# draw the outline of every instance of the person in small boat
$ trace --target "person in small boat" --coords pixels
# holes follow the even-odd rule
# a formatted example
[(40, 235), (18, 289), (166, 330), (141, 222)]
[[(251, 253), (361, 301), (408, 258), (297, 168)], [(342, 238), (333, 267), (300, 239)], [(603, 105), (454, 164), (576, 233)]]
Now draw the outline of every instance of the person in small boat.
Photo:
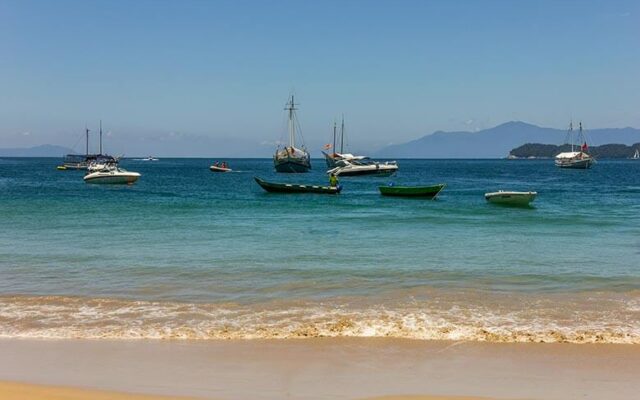
[(215, 161), (213, 165), (214, 167), (218, 167), (219, 166), (219, 162), (217, 161)]
[(337, 187), (338, 185), (338, 179), (335, 173), (331, 173), (329, 177), (329, 186), (332, 187)]
[(221, 165), (221, 167), (226, 169), (227, 168), (227, 164), (224, 160)]

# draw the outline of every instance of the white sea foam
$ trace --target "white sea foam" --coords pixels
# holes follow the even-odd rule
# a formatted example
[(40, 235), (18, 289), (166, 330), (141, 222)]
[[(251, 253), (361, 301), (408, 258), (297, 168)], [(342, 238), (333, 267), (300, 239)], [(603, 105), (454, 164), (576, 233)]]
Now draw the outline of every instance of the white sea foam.
[(0, 297), (0, 337), (44, 338), (139, 339), (192, 339), (197, 340), (220, 339), (297, 338), (320, 337), (386, 337), (437, 340), (511, 342), (625, 343), (640, 344), (640, 321), (638, 310), (628, 309), (546, 309), (539, 304), (532, 304), (527, 308), (479, 305), (455, 307), (413, 302), (407, 305), (354, 307), (348, 304), (287, 304), (252, 306), (133, 301), (63, 297)]

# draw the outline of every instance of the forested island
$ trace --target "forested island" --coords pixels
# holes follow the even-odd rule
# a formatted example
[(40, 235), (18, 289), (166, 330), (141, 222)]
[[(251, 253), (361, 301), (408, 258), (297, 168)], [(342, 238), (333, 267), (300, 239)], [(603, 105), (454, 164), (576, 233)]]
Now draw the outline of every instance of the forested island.
[[(558, 145), (534, 143), (528, 143), (519, 147), (512, 149), (509, 154), (511, 158), (515, 157), (520, 158), (554, 158), (558, 153), (571, 151), (571, 145), (567, 144), (563, 145)], [(636, 150), (640, 148), (640, 143), (636, 143), (630, 146), (622, 144), (607, 144), (599, 146), (589, 146), (588, 153), (599, 159), (608, 158), (621, 159), (633, 157)], [(579, 146), (575, 146), (575, 151), (579, 151)]]

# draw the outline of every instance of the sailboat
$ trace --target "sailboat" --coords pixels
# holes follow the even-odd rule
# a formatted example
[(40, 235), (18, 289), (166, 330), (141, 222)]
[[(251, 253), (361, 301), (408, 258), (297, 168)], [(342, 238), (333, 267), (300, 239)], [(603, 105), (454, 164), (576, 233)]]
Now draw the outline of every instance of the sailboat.
[(580, 143), (577, 151), (576, 146), (578, 146), (574, 140), (573, 129), (572, 122), (570, 125), (567, 135), (567, 140), (571, 145), (571, 151), (559, 153), (555, 158), (555, 166), (562, 168), (585, 169), (590, 168), (595, 163), (595, 159), (591, 155), (587, 153), (588, 147), (584, 136), (581, 121), (579, 124), (579, 133), (577, 136), (577, 143)]
[(636, 149), (635, 152), (631, 158), (631, 159), (636, 160), (640, 160), (640, 149)]
[[(341, 125), (340, 138), (340, 152), (336, 152), (336, 136), (337, 126), (335, 122), (333, 128), (333, 144), (331, 148), (333, 149), (333, 153), (329, 154), (323, 151), (323, 154), (328, 168), (332, 169), (338, 166), (338, 161), (342, 160), (351, 161), (357, 161), (366, 159), (368, 157), (362, 156), (356, 156), (352, 154), (348, 153), (344, 153), (344, 116), (343, 116)], [(325, 145), (325, 149), (328, 149), (331, 144)]]
[(99, 154), (89, 154), (89, 136), (90, 130), (85, 126), (85, 154), (68, 154), (64, 156), (62, 165), (57, 167), (58, 170), (66, 170), (70, 169), (75, 170), (87, 170), (92, 163), (99, 162), (110, 162), (117, 161), (117, 159), (111, 156), (102, 154), (102, 124), (100, 120), (99, 141)]
[(288, 145), (282, 148), (278, 147), (274, 156), (274, 165), (276, 172), (285, 173), (303, 173), (307, 172), (311, 169), (310, 156), (303, 145), (301, 148), (296, 148), (296, 131), (297, 121), (295, 104), (293, 94), (285, 109), (288, 111), (288, 122), (289, 140)]

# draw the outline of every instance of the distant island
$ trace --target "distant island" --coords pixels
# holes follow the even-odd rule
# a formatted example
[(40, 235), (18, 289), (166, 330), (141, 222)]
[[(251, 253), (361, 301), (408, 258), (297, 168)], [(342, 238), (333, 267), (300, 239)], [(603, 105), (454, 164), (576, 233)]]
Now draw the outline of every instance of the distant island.
[[(528, 143), (511, 150), (509, 154), (510, 158), (550, 158), (554, 157), (561, 152), (566, 152), (571, 151), (571, 146), (567, 144), (558, 146), (558, 145), (534, 143)], [(606, 144), (598, 146), (589, 146), (588, 153), (599, 159), (609, 158), (614, 159), (620, 159), (631, 158), (634, 154), (636, 150), (640, 150), (640, 142), (629, 146), (624, 144)]]

